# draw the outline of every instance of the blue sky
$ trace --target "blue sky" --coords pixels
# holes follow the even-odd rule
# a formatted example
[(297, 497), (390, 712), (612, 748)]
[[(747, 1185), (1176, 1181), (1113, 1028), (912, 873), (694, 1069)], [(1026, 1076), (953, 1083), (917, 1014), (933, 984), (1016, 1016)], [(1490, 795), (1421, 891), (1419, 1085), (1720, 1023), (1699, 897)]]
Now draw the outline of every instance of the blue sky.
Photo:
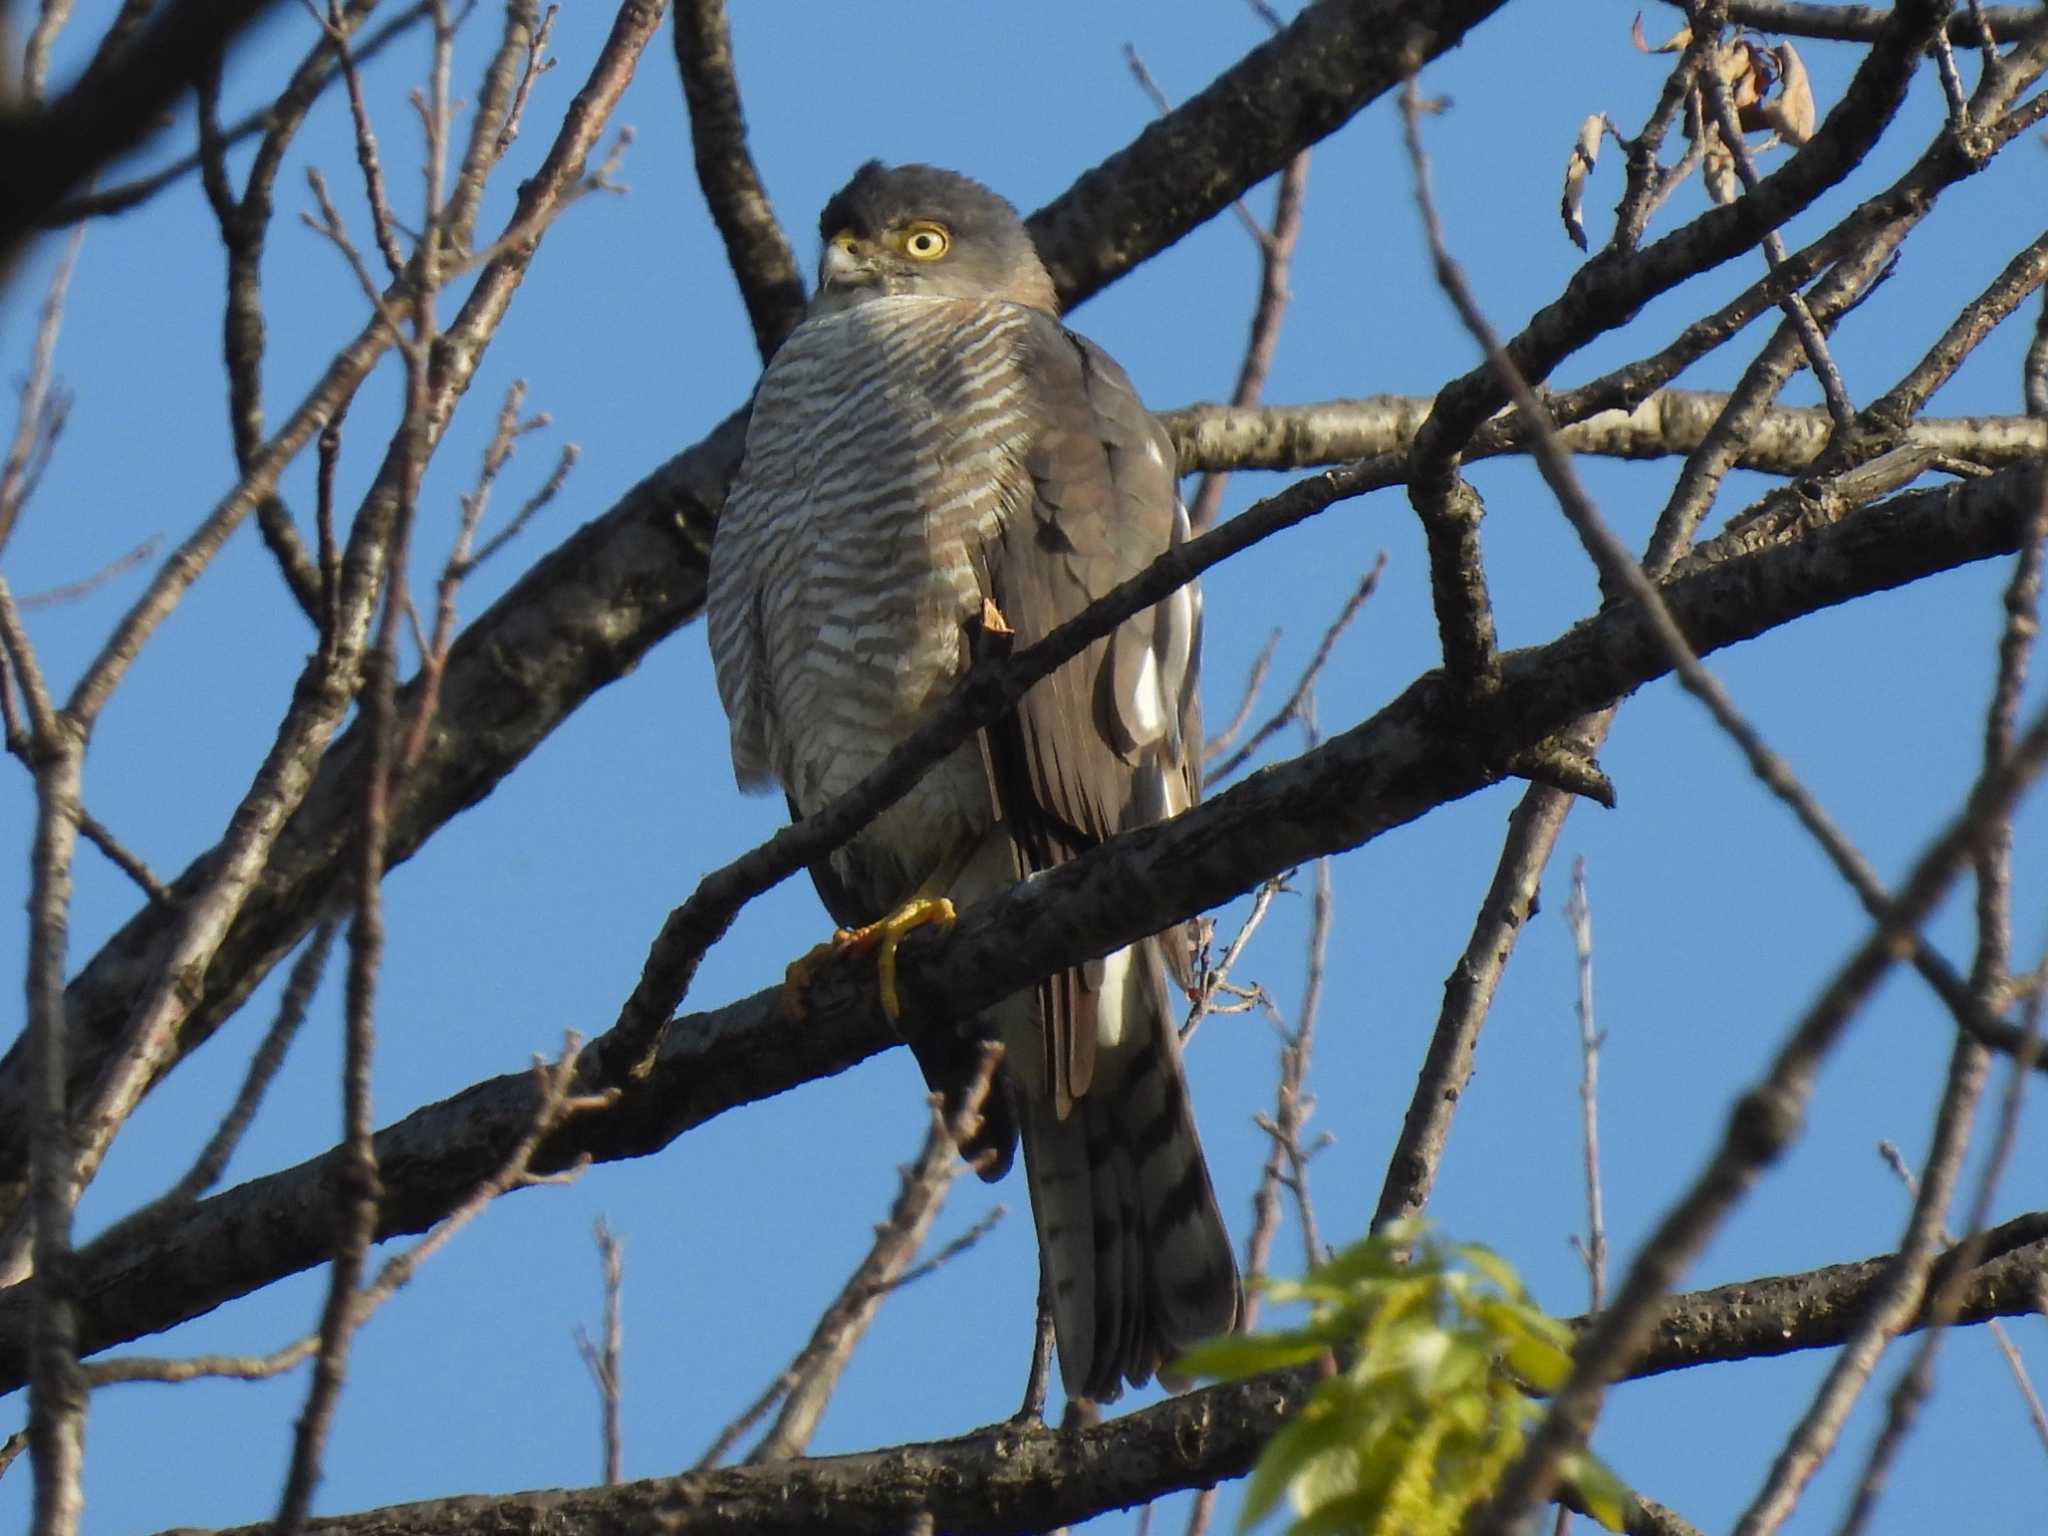
[[(316, 1507), (330, 1513), (437, 1495), (590, 1484), (599, 1472), (595, 1397), (570, 1336), (598, 1316), (597, 1214), (626, 1240), (626, 1475), (677, 1471), (790, 1359), (864, 1247), (922, 1133), (921, 1083), (900, 1051), (702, 1128), (659, 1155), (500, 1201), (360, 1335)], [(1571, 859), (1586, 858), (1594, 912), (1609, 1232), (1619, 1266), (1704, 1158), (1733, 1099), (1865, 927), (1856, 903), (1693, 703), (1663, 683), (1630, 702), (1603, 757), (1621, 804), (1576, 809), (1494, 1011), (1429, 1214), (1451, 1233), (1500, 1248), (1553, 1312), (1583, 1308), (1573, 957), (1562, 915)], [(687, 627), (581, 710), (516, 774), (392, 875), (376, 1089), (379, 1124), (611, 1022), (663, 917), (701, 876), (775, 830), (781, 805), (734, 789), (701, 626)], [(807, 266), (817, 206), (867, 157), (952, 164), (1034, 209), (1140, 130), (1150, 113), (1120, 54), (1130, 40), (1176, 100), (1198, 89), (1262, 35), (1238, 4), (784, 4), (736, 5), (735, 41), (758, 165)], [(529, 563), (743, 400), (759, 362), (695, 182), (665, 30), (617, 116), (636, 130), (620, 198), (592, 198), (551, 231), (428, 479), (417, 540), (425, 578), (437, 571), (497, 400), (515, 378), (554, 425), (523, 445), (496, 503), (504, 517), (571, 441), (583, 455), (560, 500), (461, 596), (473, 616)], [(156, 535), (175, 543), (232, 482), (218, 349), (220, 260), (197, 185), (87, 235), (58, 359), (77, 406), (46, 482), (7, 551), (7, 580), (24, 595), (77, 579)], [(1713, 661), (1736, 698), (1889, 880), (1946, 818), (1973, 775), (2007, 565), (1999, 561), (1801, 622)], [(1312, 1170), (1322, 1232), (1340, 1242), (1363, 1231), (1441, 997), (1520, 791), (1503, 785), (1344, 857), (1313, 1085), (1328, 1146)], [(1482, 303), (1505, 332), (1561, 287), (1579, 259), (1555, 219), (1563, 156), (1586, 113), (1639, 124), (1663, 76), (1628, 45), (1630, 6), (1508, 6), (1423, 79), (1452, 106), (1425, 126), (1448, 234)], [(141, 659), (98, 732), (85, 783), (90, 808), (167, 876), (216, 838), (285, 703), (310, 635), (249, 528), (237, 537)], [(1477, 358), (1429, 276), (1391, 100), (1316, 150), (1292, 310), (1268, 392), (1275, 402), (1434, 389)], [(1881, 1137), (1923, 1153), (1951, 1030), (1922, 986), (1894, 977), (1826, 1069), (1802, 1141), (1731, 1220), (1690, 1278), (1700, 1285), (1859, 1258), (1894, 1247), (1907, 1201), (1873, 1150)], [(1275, 688), (1289, 683), (1362, 572), (1385, 550), (1389, 571), (1318, 687), (1326, 728), (1358, 722), (1436, 660), (1421, 542), (1404, 498), (1389, 492), (1340, 506), (1208, 578), (1210, 715), (1226, 715), (1268, 630), (1282, 628)], [(886, 1306), (820, 1428), (820, 1452), (951, 1435), (1009, 1414), (1022, 1387), (1037, 1272), (1021, 1182), (960, 1186), (935, 1235), (943, 1241), (1001, 1201), (1011, 1212), (992, 1238)], [(111, 1389), (92, 1402), (86, 1527), (108, 1536), (255, 1521), (272, 1512), (304, 1380)], [(1827, 1362), (1810, 1355), (1690, 1372), (1618, 1390), (1596, 1443), (1624, 1477), (1711, 1530), (1740, 1511)], [(1877, 1529), (2020, 1530), (2048, 1497), (2048, 1469), (1982, 1330), (1949, 1342), (1934, 1403), (1901, 1460)], [(1161, 409), (1228, 393), (1256, 286), (1254, 250), (1221, 217), (1075, 313)], [(2044, 158), (2028, 144), (1956, 191), (1837, 346), (1858, 403), (1886, 389), (2038, 226)], [(365, 312), (335, 252), (298, 223), (306, 162), (352, 188), (345, 113), (332, 98), (318, 108), (283, 179), (269, 256), (268, 406), (279, 420)], [(1577, 540), (1524, 466), (1476, 466), (1503, 643), (1545, 641), (1598, 601)], [(275, 1000), (275, 980), (137, 1115), (80, 1210), (87, 1235), (164, 1185), (209, 1133)], [(1198, 1113), (1228, 1220), (1243, 1240), (1277, 1065), (1269, 1026), (1251, 1016), (1206, 1024), (1190, 1060)], [(337, 973), (228, 1176), (235, 1182), (321, 1152), (339, 1131)], [(801, 881), (757, 901), (704, 966), (686, 1008), (713, 1006), (770, 983), (827, 921)], [(264, 1351), (313, 1326), (326, 1277), (306, 1274), (137, 1347), (168, 1352)], [(609, 7), (569, 0), (524, 133), (489, 205), (500, 218), (610, 26)], [(138, 572), (30, 619), (46, 668), (67, 687), (145, 579)], [(1571, 383), (1654, 347), (1757, 270), (1746, 260), (1664, 300), (1560, 372)], [(1898, 172), (1939, 121), (1940, 96), (1928, 70), (1874, 162), (1788, 232), (1795, 245)], [(1932, 405), (1936, 415), (2014, 412), (2029, 312), (1992, 339)], [(424, 62), (417, 39), (372, 67), (373, 98), (400, 207), (418, 207), (407, 90)], [(1284, 895), (1241, 969), (1290, 1010), (1301, 992), (1306, 895)], [(1676, 467), (1583, 464), (1607, 518), (1639, 545)], [(313, 24), (282, 6), (230, 71), (229, 111), (260, 103)], [(82, 850), (72, 936), (74, 966), (134, 910), (124, 879)], [(341, 472), (344, 507), (368, 480), (398, 397), (388, 366), (356, 403)], [(1831, 1530), (1876, 1421), (1871, 1394), (1790, 1530)], [(57, 242), (44, 242), (0, 299), (0, 361), (18, 377)], [(21, 910), (32, 799), (23, 773), (0, 773), (0, 908)], [(2018, 957), (2032, 964), (2048, 927), (2038, 806), (2019, 825)], [(2039, 1208), (2048, 1135), (2026, 1129), (1996, 1214)], [(1824, 112), (1856, 61), (1852, 47), (1806, 46)], [(1763, 335), (1756, 332), (1681, 382), (1725, 388)], [(1620, 183), (1611, 147), (1585, 205), (1597, 242)], [(1934, 930), (1951, 956), (1968, 957), (1967, 913), (1953, 901)], [(0, 1528), (24, 1523), (29, 1479), (0, 1480)], [(58, 75), (112, 8), (82, 4)], [(463, 45), (459, 94), (496, 22), (480, 14)], [(2041, 1379), (2048, 1335), (2026, 1318), (2013, 1327)], [(284, 491), (305, 522), (312, 471), (297, 467)], [(1238, 476), (1230, 509), (1285, 482)], [(1741, 507), (1768, 483), (1740, 475), (1722, 507)], [(1692, 186), (1661, 217), (1665, 229), (1701, 206)]]

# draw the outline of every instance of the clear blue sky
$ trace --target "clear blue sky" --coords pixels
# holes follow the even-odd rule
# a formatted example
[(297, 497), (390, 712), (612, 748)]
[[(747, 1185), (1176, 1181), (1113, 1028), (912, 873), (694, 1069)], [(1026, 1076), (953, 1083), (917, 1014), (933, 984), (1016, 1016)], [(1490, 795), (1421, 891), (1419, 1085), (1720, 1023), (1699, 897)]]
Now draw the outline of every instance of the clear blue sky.
[[(327, 1513), (448, 1494), (590, 1484), (599, 1472), (595, 1396), (570, 1337), (598, 1316), (597, 1214), (626, 1239), (626, 1475), (677, 1471), (790, 1359), (866, 1244), (922, 1131), (922, 1085), (902, 1052), (699, 1129), (661, 1155), (499, 1202), (360, 1336), (316, 1508)], [(1583, 1307), (1573, 962), (1562, 914), (1571, 859), (1588, 860), (1595, 923), (1608, 1219), (1618, 1267), (1701, 1162), (1732, 1100), (1865, 925), (1850, 895), (1691, 702), (1660, 684), (1630, 703), (1604, 757), (1621, 807), (1576, 810), (1494, 1012), (1430, 1212), (1449, 1232), (1500, 1248), (1554, 1312)], [(687, 628), (587, 705), (508, 782), (393, 875), (376, 1087), (379, 1123), (610, 1023), (662, 918), (702, 874), (772, 832), (781, 806), (734, 790), (701, 627)], [(816, 208), (863, 158), (928, 159), (973, 173), (1031, 210), (1131, 137), (1151, 114), (1119, 52), (1129, 39), (1176, 99), (1196, 90), (1261, 36), (1240, 4), (736, 5), (736, 45), (758, 164), (808, 266)], [(744, 398), (759, 364), (696, 186), (665, 31), (617, 117), (638, 133), (623, 174), (632, 194), (579, 206), (550, 233), (429, 478), (419, 537), (426, 577), (438, 570), (495, 401), (516, 377), (555, 425), (526, 443), (498, 497), (505, 516), (570, 440), (583, 457), (557, 506), (462, 594), (465, 613)], [(157, 534), (175, 543), (232, 482), (218, 350), (220, 261), (199, 189), (191, 183), (87, 237), (59, 357), (77, 406), (46, 483), (6, 555), (17, 594), (71, 582)], [(1714, 661), (1737, 698), (1889, 879), (1947, 815), (1974, 771), (2004, 562), (1804, 621)], [(1330, 1145), (1312, 1172), (1323, 1233), (1348, 1241), (1368, 1218), (1429, 1031), (1520, 788), (1503, 785), (1344, 858), (1313, 1086)], [(1563, 156), (1587, 112), (1639, 124), (1663, 73), (1629, 47), (1630, 5), (1510, 6), (1424, 77), (1453, 106), (1426, 127), (1446, 223), (1478, 296), (1504, 331), (1557, 291), (1578, 261), (1555, 216)], [(249, 528), (152, 644), (105, 718), (86, 771), (89, 806), (168, 876), (213, 840), (266, 744), (310, 637)], [(1269, 390), (1276, 402), (1434, 389), (1476, 356), (1427, 274), (1392, 102), (1378, 103), (1316, 154), (1292, 311)], [(1890, 983), (1823, 1076), (1803, 1141), (1735, 1216), (1690, 1278), (1700, 1285), (1880, 1254), (1895, 1246), (1907, 1201), (1873, 1150), (1881, 1137), (1923, 1152), (1951, 1027), (1913, 977)], [(1009, 1414), (1022, 1387), (1037, 1273), (1021, 1181), (959, 1187), (938, 1239), (1008, 1203), (996, 1235), (886, 1307), (822, 1424), (821, 1452), (950, 1435)], [(1391, 492), (1339, 507), (1208, 580), (1211, 717), (1225, 715), (1266, 632), (1283, 627), (1275, 678), (1290, 681), (1357, 578), (1383, 549), (1390, 569), (1319, 688), (1326, 728), (1361, 720), (1436, 659), (1421, 543), (1405, 500)], [(115, 1388), (94, 1398), (88, 1432), (88, 1530), (108, 1536), (255, 1521), (271, 1514), (304, 1382)], [(1809, 1356), (1690, 1372), (1618, 1391), (1596, 1442), (1624, 1477), (1711, 1530), (1741, 1509), (1828, 1360)], [(1935, 1402), (1900, 1462), (1878, 1529), (2015, 1531), (2038, 1526), (2048, 1471), (1983, 1331), (1950, 1341)], [(1075, 314), (1161, 408), (1228, 393), (1256, 285), (1251, 243), (1222, 217)], [(1859, 403), (1886, 388), (2038, 225), (2044, 163), (2022, 145), (1990, 176), (1958, 189), (1838, 350)], [(299, 224), (306, 158), (353, 189), (344, 115), (326, 100), (283, 176), (270, 253), (269, 409), (281, 417), (364, 312), (336, 253)], [(1598, 600), (1586, 562), (1554, 506), (1521, 466), (1482, 465), (1487, 551), (1505, 644), (1545, 641)], [(81, 1208), (87, 1235), (162, 1186), (208, 1134), (275, 999), (274, 982), (137, 1116)], [(1276, 1067), (1269, 1027), (1249, 1016), (1205, 1025), (1191, 1062), (1199, 1116), (1227, 1215), (1243, 1239)], [(338, 971), (228, 1177), (235, 1182), (323, 1151), (338, 1128)], [(686, 1007), (712, 1006), (770, 983), (827, 921), (806, 884), (759, 901), (706, 964)], [(314, 1326), (325, 1275), (305, 1274), (138, 1348), (262, 1352)], [(537, 159), (610, 24), (608, 6), (573, 0), (493, 209)], [(30, 619), (47, 668), (66, 687), (144, 580), (138, 572)], [(1754, 275), (1753, 260), (1698, 284), (1567, 365), (1565, 383), (1662, 344), (1693, 314)], [(1935, 414), (2017, 411), (2022, 322), (2014, 322), (1935, 400)], [(1242, 970), (1290, 1010), (1300, 993), (1305, 896), (1285, 896)], [(1676, 466), (1586, 465), (1606, 516), (1639, 544)], [(283, 6), (230, 73), (231, 111), (262, 101), (313, 25)], [(74, 966), (134, 909), (133, 891), (92, 852), (80, 852)], [(372, 70), (388, 165), (409, 167), (420, 40)], [(0, 773), (0, 907), (21, 910), (32, 799), (21, 772)], [(56, 243), (44, 243), (0, 300), (0, 361), (18, 377)], [(1876, 1420), (1868, 1399), (1791, 1530), (1831, 1530)], [(2019, 828), (2018, 954), (2031, 964), (2048, 929), (2039, 808)], [(1940, 98), (1926, 70), (1897, 133), (1845, 195), (1881, 186), (1932, 133)], [(341, 479), (359, 492), (396, 405), (389, 368), (356, 404)], [(1998, 1215), (2041, 1206), (2048, 1139), (2036, 1121), (2019, 1147)], [(1806, 48), (1825, 112), (1857, 50)], [(1586, 202), (1598, 241), (1620, 181), (1611, 147)], [(1683, 382), (1724, 387), (1757, 343), (1748, 337)], [(0, 1528), (25, 1523), (28, 1476), (0, 1481)], [(112, 9), (82, 4), (58, 73)], [(459, 94), (496, 19), (480, 13), (464, 43)], [(2043, 1376), (2048, 1332), (2028, 1318), (2013, 1330)], [(1936, 932), (1966, 958), (1965, 916), (1952, 902)], [(1232, 484), (1232, 509), (1283, 482), (1247, 474)], [(1841, 193), (1793, 228), (1794, 243), (1847, 206)], [(306, 521), (311, 470), (297, 469), (285, 493)], [(1680, 193), (1663, 227), (1699, 208), (1697, 187)], [(398, 169), (393, 196), (416, 209), (418, 183)]]

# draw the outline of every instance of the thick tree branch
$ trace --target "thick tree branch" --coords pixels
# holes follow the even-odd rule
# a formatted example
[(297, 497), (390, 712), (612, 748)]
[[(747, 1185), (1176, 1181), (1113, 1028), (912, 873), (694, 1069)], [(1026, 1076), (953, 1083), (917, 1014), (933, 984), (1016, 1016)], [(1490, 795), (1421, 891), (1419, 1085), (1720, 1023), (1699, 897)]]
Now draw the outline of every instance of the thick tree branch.
[(764, 363), (801, 319), (807, 296), (797, 261), (770, 203), (749, 150), (724, 0), (679, 0), (673, 20), (674, 47), (690, 119), (693, 151), (699, 183), (722, 238)]
[[(1353, 847), (1502, 778), (1516, 754), (1664, 672), (1666, 658), (1639, 612), (1624, 604), (1582, 623), (1547, 645), (1503, 656), (1503, 688), (1495, 709), (1460, 733), (1443, 729), (1450, 708), (1440, 674), (1425, 675), (1371, 719), (1170, 822), (1136, 832), (967, 912), (947, 937), (915, 936), (904, 946), (902, 983), (911, 1019), (966, 1016), (1048, 973), (1165, 928), (1306, 859)], [(1696, 572), (1663, 588), (1674, 615), (1703, 655), (1818, 609), (2014, 548), (2045, 474), (2030, 467), (1944, 489), (1907, 493), (1788, 543)], [(647, 1072), (608, 1110), (581, 1117), (545, 1148), (535, 1165), (546, 1171), (585, 1153), (598, 1161), (651, 1153), (716, 1114), (845, 1068), (895, 1043), (864, 969), (828, 967), (813, 988), (811, 1018), (799, 1026), (784, 1016), (779, 985), (717, 1011), (676, 1020)], [(102, 1242), (80, 1254), (81, 1338), (88, 1351), (167, 1326), (322, 1260), (331, 1239), (320, 1205), (336, 1159), (333, 1153), (207, 1199), (162, 1241), (137, 1248)], [(422, 1229), (464, 1197), (531, 1122), (533, 1085), (523, 1073), (488, 1081), (382, 1131), (376, 1151), (388, 1185), (379, 1236)], [(0, 1385), (19, 1382), (26, 1335), (19, 1295), (0, 1294)], [(585, 1070), (604, 1058), (602, 1041), (590, 1046)]]
[[(1891, 14), (1889, 7), (1861, 4), (1807, 3), (1803, 0), (1731, 0), (1726, 9), (1730, 22), (1762, 32), (1846, 42), (1872, 42), (1880, 36)], [(2040, 21), (2039, 9), (2021, 6), (1983, 7), (1983, 15), (2000, 38), (2008, 38)], [(1947, 23), (1946, 34), (1951, 43), (1974, 44), (1979, 41), (1976, 22), (1968, 9), (1958, 7)], [(1682, 8), (1686, 0), (1664, 0), (1669, 5)]]
[(1026, 222), (1068, 310), (1223, 210), (1250, 187), (1282, 169), (1301, 149), (1324, 138), (1413, 71), (1461, 42), (1465, 32), (1499, 9), (1504, 0), (1319, 0), (1197, 95), (1152, 122), (1129, 147), (1108, 158)]
[(60, 200), (119, 155), (139, 145), (164, 120), (166, 110), (202, 71), (216, 64), (236, 37), (268, 9), (273, 0), (175, 0), (140, 34), (43, 109), (0, 117), (0, 273), (7, 271), (22, 244)]
[[(1003, 1426), (950, 1440), (600, 1488), (437, 1500), (310, 1522), (308, 1536), (506, 1536), (646, 1536), (663, 1529), (762, 1536), (830, 1530), (850, 1536), (898, 1536), (922, 1516), (956, 1536), (1001, 1536), (1045, 1530), (1172, 1492), (1240, 1475), (1306, 1394), (1303, 1382), (1282, 1376), (1210, 1388), (1075, 1433), (1025, 1432)], [(1829, 1346), (1847, 1331), (1873, 1278), (1890, 1259), (1880, 1259), (1668, 1299), (1657, 1348), (1638, 1374), (1714, 1359), (1760, 1354)], [(2036, 1214), (1993, 1233), (1999, 1253), (1970, 1272), (1964, 1316), (1973, 1321), (2032, 1310), (2032, 1291), (2048, 1273), (2048, 1218)], [(1632, 1512), (1629, 1530), (1675, 1530), (1646, 1512)], [(1790, 1324), (1797, 1342), (1778, 1337), (1779, 1325)], [(258, 1536), (259, 1526), (220, 1536)]]

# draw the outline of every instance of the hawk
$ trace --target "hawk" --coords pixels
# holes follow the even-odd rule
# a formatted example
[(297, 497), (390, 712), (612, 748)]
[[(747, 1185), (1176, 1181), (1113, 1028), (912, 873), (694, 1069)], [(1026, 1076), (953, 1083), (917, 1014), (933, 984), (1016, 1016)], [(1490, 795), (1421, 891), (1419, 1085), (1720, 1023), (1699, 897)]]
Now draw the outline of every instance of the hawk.
[[(1188, 535), (1171, 443), (1114, 360), (1060, 324), (1053, 285), (1013, 207), (977, 182), (937, 167), (868, 163), (822, 210), (819, 284), (804, 319), (768, 363), (755, 397), (743, 460), (713, 541), (707, 602), (709, 639), (741, 786), (783, 789), (794, 817), (814, 814), (859, 780), (946, 698), (984, 646), (1033, 643)], [(1005, 1045), (1000, 1085), (963, 1148), (987, 1178), (1000, 1175), (1019, 1136), (1067, 1395), (1105, 1400), (1147, 1379), (1186, 1344), (1232, 1327), (1241, 1302), (1237, 1272), (1191, 1116), (1167, 974), (1188, 980), (1190, 937), (1178, 928), (1060, 974), (960, 1027), (961, 1042), (992, 1035)], [(901, 926), (993, 894), (1125, 830), (1185, 811), (1200, 794), (1199, 595), (1191, 585), (1125, 623), (1027, 692), (1012, 716), (957, 750), (812, 873), (827, 908), (847, 928), (884, 923), (884, 1004), (895, 1010), (888, 949)], [(943, 1034), (918, 1046), (927, 1077), (958, 1100), (971, 1050), (947, 1049)]]

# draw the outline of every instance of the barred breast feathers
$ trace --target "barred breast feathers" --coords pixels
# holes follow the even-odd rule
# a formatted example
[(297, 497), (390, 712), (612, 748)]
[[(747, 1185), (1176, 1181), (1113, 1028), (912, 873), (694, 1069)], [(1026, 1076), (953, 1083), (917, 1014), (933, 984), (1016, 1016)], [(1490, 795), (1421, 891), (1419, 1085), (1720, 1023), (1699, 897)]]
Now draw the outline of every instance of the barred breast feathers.
[(959, 622), (980, 608), (974, 555), (1031, 491), (1020, 457), (1032, 423), (1019, 358), (1043, 316), (1008, 303), (892, 296), (804, 323), (774, 358), (757, 394), (745, 460), (714, 546), (714, 585), (746, 590), (755, 613), (735, 590), (723, 591), (711, 638), (734, 735), (736, 768), (763, 778), (770, 769), (802, 804), (824, 799), (853, 782), (950, 689), (960, 669)]

